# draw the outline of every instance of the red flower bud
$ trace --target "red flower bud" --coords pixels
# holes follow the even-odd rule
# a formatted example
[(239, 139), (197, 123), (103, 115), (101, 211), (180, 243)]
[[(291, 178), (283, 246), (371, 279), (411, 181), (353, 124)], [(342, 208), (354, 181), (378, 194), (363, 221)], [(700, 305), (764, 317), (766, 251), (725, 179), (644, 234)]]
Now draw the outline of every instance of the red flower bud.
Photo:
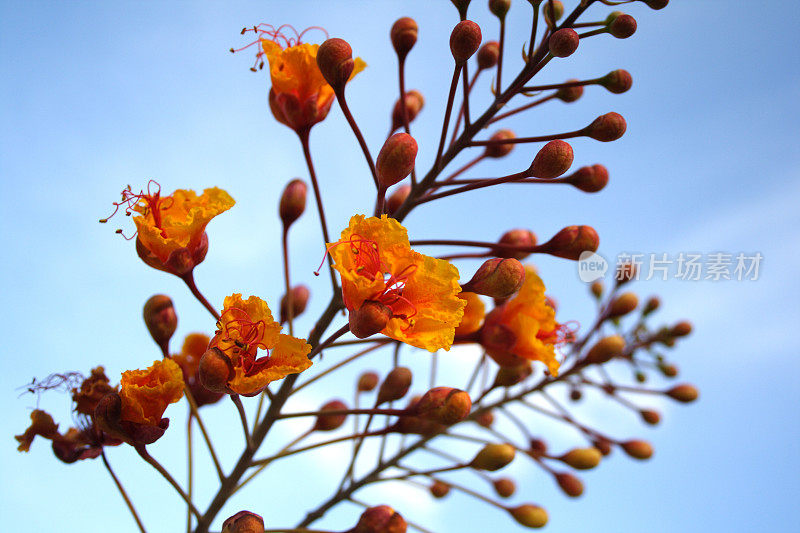
[(639, 412), (644, 422), (650, 425), (657, 425), (660, 421), (661, 417), (658, 411), (648, 409), (644, 409)]
[(322, 43), (317, 50), (316, 60), (320, 71), (327, 82), (336, 90), (343, 88), (346, 83), (349, 79), (354, 69), (354, 62), (352, 56), (352, 50), (349, 44), (342, 39), (336, 38), (331, 38)]
[(279, 205), (279, 215), (283, 224), (286, 229), (302, 215), (306, 207), (307, 187), (306, 183), (299, 179), (294, 179), (289, 182), (285, 188), (281, 197)]
[(619, 39), (625, 39), (630, 37), (636, 32), (637, 26), (636, 20), (632, 16), (625, 14), (621, 14), (613, 18), (613, 19), (607, 26), (609, 33), (613, 36)]
[(644, 460), (651, 458), (653, 454), (653, 449), (651, 444), (642, 440), (631, 440), (621, 443), (621, 445), (626, 454), (635, 459)]
[(354, 309), (349, 312), (349, 323), (351, 333), (361, 339), (366, 338), (383, 330), (388, 322), (392, 317), (392, 312), (389, 307), (379, 302), (372, 300), (365, 300), (359, 309)]
[(609, 142), (614, 141), (622, 137), (626, 131), (627, 125), (625, 119), (619, 114), (615, 112), (611, 112), (600, 116), (593, 121), (584, 131), (585, 135), (602, 142)]
[(380, 151), (376, 160), (376, 170), (379, 183), (385, 189), (399, 182), (409, 175), (414, 168), (418, 147), (413, 137), (405, 133), (396, 133), (387, 139)]
[(562, 140), (554, 140), (547, 143), (536, 155), (529, 169), (530, 174), (534, 177), (544, 179), (550, 179), (555, 178), (565, 173), (571, 166), (574, 158), (573, 149), (568, 143)]
[(461, 390), (448, 387), (437, 387), (430, 390), (415, 404), (413, 414), (421, 418), (428, 419), (443, 425), (451, 425), (461, 421), (469, 415), (472, 404), (469, 394)]
[(450, 486), (446, 483), (439, 480), (435, 480), (429, 489), (433, 497), (439, 499), (444, 498), (450, 491)]
[[(306, 308), (310, 297), (310, 291), (308, 287), (304, 285), (296, 285), (290, 289), (291, 299), (291, 303), (292, 317), (295, 318), (301, 315)], [(282, 324), (288, 321), (289, 313), (289, 302), (288, 295), (283, 295), (280, 305), (280, 320)]]
[(346, 414), (323, 414), (327, 411), (339, 411), (348, 409), (347, 405), (343, 402), (339, 400), (333, 400), (324, 404), (320, 409), (321, 414), (318, 415), (313, 429), (317, 431), (332, 431), (337, 429), (343, 425), (347, 416)]
[(519, 524), (529, 528), (542, 528), (548, 523), (548, 515), (546, 510), (539, 506), (531, 504), (524, 504), (507, 510)]
[(636, 309), (638, 305), (638, 297), (633, 292), (626, 292), (618, 296), (610, 303), (607, 316), (610, 318), (617, 318), (626, 315)]
[[(525, 229), (514, 229), (508, 231), (501, 236), (499, 243), (523, 247), (534, 247), (537, 242), (537, 237), (532, 231)], [(530, 252), (498, 249), (494, 250), (493, 254), (499, 257), (512, 258), (521, 260), (530, 255)]]
[(560, 460), (571, 467), (580, 470), (584, 470), (591, 469), (597, 466), (600, 462), (602, 455), (598, 449), (593, 447), (587, 448), (576, 448), (569, 451), (560, 457)]
[(608, 171), (605, 166), (598, 164), (590, 166), (585, 166), (580, 168), (564, 181), (583, 191), (588, 193), (592, 193), (600, 191), (607, 185), (609, 178)]
[(450, 41), (450, 48), (456, 64), (461, 64), (466, 62), (478, 49), (481, 43), (482, 37), (480, 27), (474, 22), (467, 20), (463, 20), (456, 25), (451, 34)]
[(357, 390), (360, 392), (370, 392), (375, 389), (378, 384), (379, 380), (378, 374), (372, 371), (368, 371), (363, 373), (359, 378), (357, 384)]
[(390, 38), (393, 46), (401, 62), (414, 46), (418, 37), (418, 26), (414, 19), (407, 17), (402, 17), (393, 23), (390, 33)]
[(665, 8), (668, 4), (670, 0), (643, 0), (645, 4), (649, 7), (654, 10), (659, 10)]
[[(496, 144), (488, 144), (485, 149), (484, 154), (485, 157), (496, 158), (500, 158), (506, 156), (514, 149), (514, 143), (503, 143), (499, 142)], [(497, 130), (490, 138), (489, 141), (500, 141), (508, 139), (512, 139), (516, 137), (513, 131), (507, 129)]]
[(177, 316), (175, 312), (172, 300), (166, 295), (158, 294), (149, 298), (145, 304), (143, 310), (143, 317), (148, 330), (155, 343), (165, 351), (169, 342), (177, 327)]
[(408, 197), (411, 191), (411, 186), (407, 184), (400, 186), (396, 189), (393, 192), (386, 200), (386, 210), (390, 216), (399, 209)]
[(567, 496), (574, 497), (578, 497), (582, 495), (584, 488), (583, 484), (579, 478), (570, 473), (563, 472), (565, 473), (557, 473), (555, 477), (558, 484), (562, 490)]
[(407, 394), (412, 382), (412, 372), (407, 367), (397, 367), (392, 370), (381, 385), (378, 394), (376, 405), (401, 399)]
[[(563, 87), (558, 90), (555, 95), (556, 97), (566, 103), (571, 103), (576, 101), (581, 98), (584, 92), (583, 86), (574, 86), (572, 87)], [(578, 81), (577, 80), (571, 79), (566, 81), (568, 82)]]
[(609, 91), (615, 94), (620, 94), (628, 91), (632, 86), (633, 81), (631, 75), (627, 70), (621, 69), (617, 69), (604, 76), (599, 83)]
[(510, 8), (511, 0), (489, 0), (488, 6), (490, 11), (491, 12), (500, 19), (504, 19), (506, 15)]
[(364, 510), (356, 526), (347, 533), (405, 533), (407, 530), (407, 523), (400, 514), (395, 511), (388, 505), (381, 505)]
[(563, 58), (570, 56), (576, 51), (579, 45), (579, 36), (572, 28), (563, 28), (553, 33), (549, 39), (548, 44), (550, 52), (553, 56)]
[(587, 251), (595, 252), (599, 245), (599, 237), (594, 229), (589, 226), (568, 226), (560, 231), (547, 242), (539, 246), (541, 251), (555, 256), (578, 261), (582, 252)]
[(699, 395), (698, 389), (694, 386), (690, 384), (681, 384), (669, 389), (666, 393), (670, 398), (683, 403), (689, 403), (695, 401)]
[(475, 420), (478, 424), (484, 427), (488, 428), (492, 426), (494, 421), (494, 416), (491, 411), (485, 411), (478, 415)]
[(524, 361), (523, 363), (517, 366), (503, 367), (504, 366), (499, 367), (493, 383), (493, 387), (510, 387), (523, 381), (532, 374), (533, 370), (532, 365), (530, 361)]
[(257, 514), (247, 511), (241, 511), (223, 521), (222, 533), (264, 533), (265, 530), (263, 518)]
[(479, 470), (494, 471), (500, 470), (512, 462), (515, 456), (515, 449), (512, 445), (503, 443), (503, 444), (490, 443), (485, 445), (478, 453), (470, 463), (471, 467)]
[[(406, 91), (405, 100), (406, 113), (409, 124), (414, 120), (424, 106), (424, 96), (418, 91), (416, 90)], [(400, 98), (395, 103), (392, 113), (392, 124), (391, 131), (393, 132), (404, 125)]]
[(559, 0), (545, 0), (542, 9), (542, 13), (548, 26), (553, 26), (555, 21), (557, 21), (561, 19), (564, 13), (564, 8), (563, 3)]
[(481, 46), (477, 53), (477, 62), (479, 70), (483, 70), (495, 67), (499, 60), (499, 53), (500, 55), (499, 44), (497, 41), (489, 41)]
[(671, 328), (670, 332), (672, 336), (679, 337), (688, 336), (692, 331), (692, 324), (687, 321), (681, 321), (676, 324)]
[(516, 486), (513, 480), (509, 478), (500, 478), (492, 482), (493, 486), (496, 492), (500, 497), (505, 498), (512, 497), (516, 490)]
[(231, 360), (218, 348), (214, 347), (207, 350), (201, 357), (198, 372), (201, 384), (207, 389), (213, 392), (222, 393), (228, 393), (228, 383), (234, 376), (234, 370)]
[(622, 355), (625, 347), (625, 341), (623, 337), (619, 335), (611, 335), (599, 340), (587, 353), (585, 358), (588, 363), (593, 364), (602, 364), (610, 360), (615, 357)]
[(519, 290), (525, 279), (525, 268), (517, 259), (509, 258), (494, 258), (488, 260), (481, 265), (470, 281), (462, 285), (462, 290), (492, 297), (501, 298), (507, 298)]

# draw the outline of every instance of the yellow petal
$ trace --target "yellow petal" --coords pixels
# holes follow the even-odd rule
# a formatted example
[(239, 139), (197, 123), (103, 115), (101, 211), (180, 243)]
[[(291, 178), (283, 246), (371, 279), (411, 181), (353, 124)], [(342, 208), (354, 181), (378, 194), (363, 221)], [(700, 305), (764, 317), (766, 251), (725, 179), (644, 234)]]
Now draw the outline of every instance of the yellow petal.
[(271, 382), (282, 379), (291, 374), (299, 373), (310, 367), (312, 363), (307, 357), (312, 347), (303, 340), (284, 334), (280, 334), (275, 346), (270, 352), (268, 364), (259, 372), (250, 376), (245, 376), (241, 366), (235, 367), (235, 376), (228, 384), (232, 391), (247, 396), (259, 393)]
[(122, 420), (151, 425), (157, 425), (160, 421), (167, 406), (178, 401), (182, 397), (184, 384), (182, 372), (178, 364), (170, 359), (155, 361), (152, 366), (144, 370), (132, 370), (123, 372), (120, 382), (120, 390), (119, 394), (122, 401)]

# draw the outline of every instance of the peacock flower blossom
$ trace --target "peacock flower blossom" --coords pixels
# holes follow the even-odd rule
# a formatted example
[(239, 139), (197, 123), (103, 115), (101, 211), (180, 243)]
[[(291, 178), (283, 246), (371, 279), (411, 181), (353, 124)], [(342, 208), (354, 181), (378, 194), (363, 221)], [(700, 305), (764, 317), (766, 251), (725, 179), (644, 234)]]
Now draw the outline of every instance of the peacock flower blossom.
[(457, 296), (461, 292), (458, 269), (447, 261), (423, 255), (411, 249), (406, 230), (398, 221), (383, 215), (379, 218), (356, 215), (351, 218), (349, 226), (341, 234), (340, 241), (327, 245), (334, 262), (334, 266), (341, 275), (344, 305), (352, 313), (361, 309), (365, 302), (376, 302), (389, 309), (391, 315), (381, 333), (399, 341), (434, 352), (442, 348), (448, 351), (453, 342), (455, 329), (461, 322), (467, 302)]
[[(312, 348), (305, 340), (281, 333), (281, 325), (275, 321), (266, 302), (254, 295), (245, 300), (237, 293), (225, 298), (224, 307), (217, 325), (217, 332), (210, 342), (209, 349), (216, 348), (230, 361), (232, 370), (227, 381), (227, 388), (230, 392), (246, 396), (253, 396), (263, 391), (271, 382), (284, 378), (288, 375), (302, 372), (311, 366), (312, 362), (307, 358)], [(267, 353), (259, 358), (260, 349)]]
[(204, 387), (200, 381), (198, 373), (200, 359), (205, 352), (210, 342), (209, 336), (201, 333), (191, 333), (185, 337), (180, 353), (172, 355), (172, 360), (178, 363), (183, 373), (183, 378), (190, 392), (198, 407), (215, 403), (221, 399), (223, 394), (208, 390)]
[[(111, 217), (122, 208), (127, 216), (134, 214), (133, 220), (137, 228), (136, 243), (137, 253), (144, 262), (154, 268), (180, 276), (190, 273), (196, 265), (203, 261), (208, 249), (208, 238), (205, 228), (214, 217), (231, 208), (235, 202), (226, 191), (216, 187), (207, 189), (199, 196), (193, 191), (180, 189), (167, 196), (162, 196), (160, 185), (152, 180), (148, 182), (147, 190), (135, 194), (130, 186), (123, 190), (121, 202), (114, 202), (115, 210)], [(99, 221), (107, 222), (110, 217)]]
[(566, 325), (558, 323), (555, 319), (555, 309), (547, 302), (544, 283), (532, 267), (527, 266), (525, 281), (517, 294), (502, 305), (498, 306), (487, 315), (481, 334), (481, 343), (491, 357), (501, 366), (517, 366), (526, 360), (543, 362), (553, 376), (557, 375), (560, 364), (556, 357), (555, 347), (573, 340), (573, 331)]

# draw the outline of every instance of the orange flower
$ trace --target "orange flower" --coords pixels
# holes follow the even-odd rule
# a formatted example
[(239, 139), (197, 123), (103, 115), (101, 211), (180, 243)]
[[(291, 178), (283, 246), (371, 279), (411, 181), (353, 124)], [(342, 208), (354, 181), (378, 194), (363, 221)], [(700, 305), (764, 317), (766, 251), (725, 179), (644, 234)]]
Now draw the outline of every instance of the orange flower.
[(468, 292), (462, 292), (457, 296), (461, 299), (465, 300), (467, 303), (465, 308), (463, 317), (459, 325), (455, 330), (455, 336), (464, 336), (474, 333), (479, 330), (483, 322), (485, 314), (485, 306), (483, 302), (476, 293)]
[(166, 359), (158, 361), (154, 361), (153, 365), (145, 370), (132, 370), (123, 372), (120, 382), (121, 414), (121, 420), (146, 425), (157, 425), (161, 423), (163, 414), (169, 404), (177, 402), (182, 397), (184, 384), (182, 372), (178, 364), (170, 359)]
[[(249, 396), (257, 395), (272, 381), (283, 379), (286, 375), (302, 372), (313, 364), (307, 357), (312, 347), (303, 340), (281, 333), (281, 325), (274, 320), (267, 303), (255, 296), (251, 296), (246, 300), (242, 300), (242, 295), (237, 293), (225, 298), (216, 334), (211, 341), (209, 348), (217, 348), (230, 360), (233, 371), (228, 380), (228, 389), (234, 393)], [(258, 357), (258, 350), (265, 350), (266, 356)]]
[[(170, 196), (161, 196), (160, 185), (151, 180), (146, 191), (141, 191), (136, 195), (129, 185), (122, 193), (122, 201), (114, 203), (115, 208), (114, 215), (123, 206), (126, 215), (137, 214), (134, 219), (137, 229), (136, 249), (141, 259), (151, 267), (181, 276), (185, 275), (204, 259), (208, 248), (208, 237), (204, 229), (211, 219), (233, 206), (235, 202), (223, 189), (215, 188), (206, 189), (199, 197), (194, 191), (178, 189)], [(150, 190), (153, 186), (157, 187), (154, 193)], [(106, 222), (109, 217), (100, 221)]]
[(526, 277), (522, 287), (514, 297), (488, 314), (482, 332), (481, 341), (488, 354), (501, 366), (517, 366), (524, 360), (537, 360), (546, 364), (551, 374), (557, 375), (560, 364), (556, 358), (555, 346), (571, 341), (572, 333), (567, 326), (555, 321), (555, 310), (546, 301), (544, 283), (532, 267), (526, 267)]
[(406, 229), (395, 220), (384, 215), (379, 218), (356, 215), (351, 218), (349, 226), (342, 232), (340, 241), (327, 245), (336, 267), (341, 276), (344, 304), (350, 312), (360, 309), (365, 301), (378, 302), (391, 310), (391, 316), (382, 332), (389, 337), (432, 352), (442, 348), (448, 351), (453, 342), (454, 331), (461, 321), (466, 301), (458, 298), (460, 290), (458, 270), (448, 262), (420, 254), (411, 249)]
[(224, 394), (207, 390), (199, 380), (198, 372), (200, 359), (205, 352), (209, 344), (210, 339), (207, 335), (199, 333), (193, 333), (186, 336), (180, 353), (172, 356), (172, 358), (180, 367), (183, 373), (183, 377), (198, 407), (215, 403), (221, 399)]

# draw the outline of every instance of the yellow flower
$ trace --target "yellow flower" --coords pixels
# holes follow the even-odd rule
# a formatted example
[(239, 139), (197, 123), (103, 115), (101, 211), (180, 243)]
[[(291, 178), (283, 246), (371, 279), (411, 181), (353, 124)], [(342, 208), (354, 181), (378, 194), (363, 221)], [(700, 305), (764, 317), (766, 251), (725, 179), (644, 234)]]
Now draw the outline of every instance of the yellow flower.
[(485, 314), (485, 306), (483, 302), (477, 294), (470, 292), (461, 292), (458, 297), (466, 301), (466, 305), (463, 317), (459, 325), (455, 331), (455, 336), (464, 336), (474, 333), (479, 330), (483, 322)]
[[(242, 300), (242, 295), (237, 293), (225, 298), (220, 320), (217, 324), (217, 331), (209, 346), (218, 348), (231, 362), (233, 373), (228, 382), (228, 388), (234, 393), (250, 396), (260, 393), (270, 382), (284, 378), (288, 375), (301, 372), (311, 366), (311, 361), (307, 357), (311, 350), (311, 346), (301, 339), (280, 333), (282, 327), (274, 320), (267, 303), (255, 296), (251, 296), (246, 300)], [(259, 358), (259, 349), (267, 353)]]
[(418, 253), (411, 249), (406, 230), (395, 220), (384, 215), (379, 218), (356, 215), (351, 218), (349, 226), (342, 232), (340, 241), (328, 245), (336, 269), (341, 274), (344, 305), (351, 311), (360, 309), (365, 300), (374, 301), (389, 307), (392, 315), (382, 332), (389, 337), (432, 352), (442, 348), (448, 351), (453, 342), (454, 331), (461, 321), (466, 301), (458, 298), (460, 290), (458, 270), (448, 262)]
[(161, 423), (164, 412), (169, 404), (177, 402), (182, 397), (184, 384), (182, 372), (178, 364), (170, 359), (154, 361), (152, 366), (144, 370), (132, 370), (123, 372), (120, 382), (121, 414), (121, 420), (138, 424), (157, 426)]

